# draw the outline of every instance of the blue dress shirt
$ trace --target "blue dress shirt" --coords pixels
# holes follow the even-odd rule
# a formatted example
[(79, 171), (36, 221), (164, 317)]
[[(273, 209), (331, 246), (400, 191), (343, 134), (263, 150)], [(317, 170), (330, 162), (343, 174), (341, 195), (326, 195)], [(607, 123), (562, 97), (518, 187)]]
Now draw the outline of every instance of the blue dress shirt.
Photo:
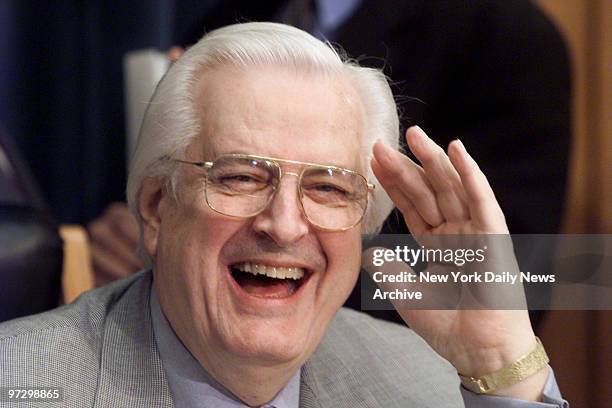
[[(159, 299), (153, 288), (151, 294), (151, 312), (154, 335), (171, 392), (176, 408), (249, 408), (241, 401), (213, 379), (186, 348), (176, 335), (163, 313), (160, 306)], [(300, 372), (298, 371), (272, 401), (262, 406), (262, 408), (298, 408), (299, 402)]]

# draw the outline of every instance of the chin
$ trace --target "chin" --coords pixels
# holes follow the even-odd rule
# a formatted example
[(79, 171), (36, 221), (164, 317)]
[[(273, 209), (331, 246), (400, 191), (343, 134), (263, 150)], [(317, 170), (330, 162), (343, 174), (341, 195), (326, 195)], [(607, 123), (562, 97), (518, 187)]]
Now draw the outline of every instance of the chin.
[[(270, 363), (289, 363), (295, 361), (300, 361), (310, 347), (311, 341), (307, 332), (302, 334), (303, 330), (283, 324), (277, 325), (270, 322), (255, 324), (255, 327), (247, 325), (240, 330), (240, 336), (233, 339), (231, 348), (238, 355), (244, 358), (250, 359), (263, 364)], [(239, 333), (235, 332), (231, 334), (235, 336)]]

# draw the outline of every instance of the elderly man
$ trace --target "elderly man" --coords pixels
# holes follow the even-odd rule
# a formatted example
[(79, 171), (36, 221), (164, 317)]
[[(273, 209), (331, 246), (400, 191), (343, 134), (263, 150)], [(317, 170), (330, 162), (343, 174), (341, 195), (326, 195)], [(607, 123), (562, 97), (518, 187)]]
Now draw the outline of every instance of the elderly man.
[[(14, 321), (0, 327), (0, 381), (5, 402), (14, 388), (59, 388), (61, 403), (46, 394), (48, 405), (79, 407), (132, 406), (223, 407), (262, 406), (281, 408), (312, 407), (437, 407), (474, 406), (563, 406), (553, 378), (532, 331), (526, 311), (401, 311), (414, 331), (340, 308), (356, 281), (361, 260), (361, 235), (376, 232), (395, 202), (413, 234), (507, 233), (504, 217), (485, 178), (459, 141), (451, 143), (447, 155), (417, 127), (407, 131), (408, 145), (423, 167), (397, 152), (398, 120), (388, 83), (381, 73), (343, 60), (333, 49), (300, 30), (279, 24), (251, 23), (226, 27), (208, 34), (173, 65), (158, 87), (146, 115), (128, 183), (128, 200), (141, 225), (142, 254), (152, 269), (84, 295), (73, 304), (39, 316)], [(458, 372), (462, 374), (465, 387), (460, 389)], [(491, 378), (499, 382), (478, 387)]]

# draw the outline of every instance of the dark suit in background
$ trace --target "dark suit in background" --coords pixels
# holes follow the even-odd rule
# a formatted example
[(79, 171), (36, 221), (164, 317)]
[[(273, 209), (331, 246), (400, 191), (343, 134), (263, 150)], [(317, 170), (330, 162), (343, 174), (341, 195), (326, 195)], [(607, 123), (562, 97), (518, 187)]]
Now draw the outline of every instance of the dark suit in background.
[[(559, 231), (563, 209), (570, 138), (570, 80), (568, 56), (564, 43), (552, 24), (535, 6), (526, 1), (365, 1), (338, 33), (336, 39), (353, 56), (365, 55), (384, 57), (387, 67), (386, 72), (396, 84), (396, 93), (400, 96), (403, 125), (419, 124), (427, 130), (438, 143), (445, 145), (457, 137), (462, 140), (488, 177), (505, 214), (511, 233), (555, 233)], [(382, 61), (366, 59), (368, 65), (380, 66)]]

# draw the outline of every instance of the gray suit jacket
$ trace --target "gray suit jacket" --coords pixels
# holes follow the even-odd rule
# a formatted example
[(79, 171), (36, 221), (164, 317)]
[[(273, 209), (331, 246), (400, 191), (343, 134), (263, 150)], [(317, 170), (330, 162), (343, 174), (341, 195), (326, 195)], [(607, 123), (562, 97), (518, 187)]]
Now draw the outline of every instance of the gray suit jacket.
[[(58, 403), (34, 404), (30, 406), (69, 407), (173, 407), (172, 399), (153, 334), (149, 303), (152, 274), (144, 271), (132, 277), (86, 293), (73, 303), (42, 314), (15, 320), (0, 325), (0, 387), (63, 387), (65, 401)], [(317, 350), (302, 368), (300, 391), (301, 408), (448, 407), (463, 406), (456, 371), (438, 356), (411, 330), (394, 324), (376, 320), (358, 312), (342, 309), (337, 314)]]

